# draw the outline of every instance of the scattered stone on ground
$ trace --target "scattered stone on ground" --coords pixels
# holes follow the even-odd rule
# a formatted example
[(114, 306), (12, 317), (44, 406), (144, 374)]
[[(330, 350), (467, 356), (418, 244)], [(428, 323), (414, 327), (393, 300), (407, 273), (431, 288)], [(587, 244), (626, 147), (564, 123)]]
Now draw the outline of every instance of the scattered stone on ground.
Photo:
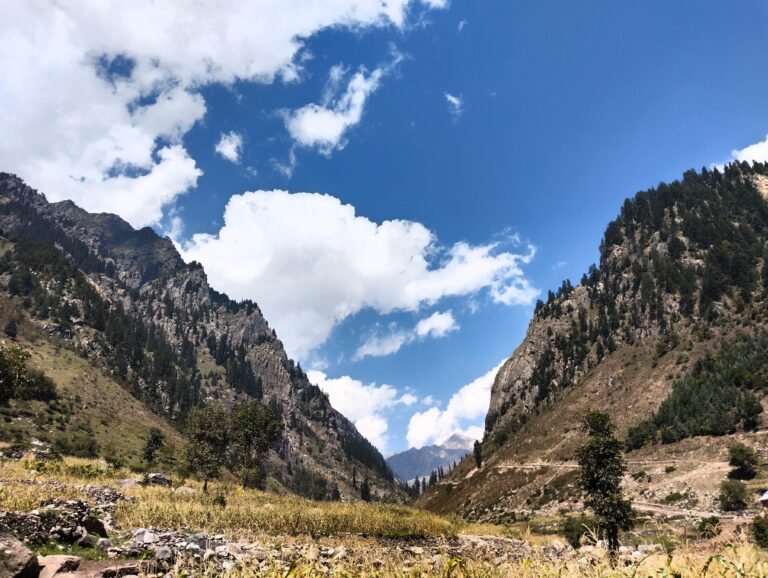
[(39, 568), (37, 558), (25, 545), (12, 535), (5, 533), (0, 535), (0, 576), (15, 578), (33, 578), (39, 575)]

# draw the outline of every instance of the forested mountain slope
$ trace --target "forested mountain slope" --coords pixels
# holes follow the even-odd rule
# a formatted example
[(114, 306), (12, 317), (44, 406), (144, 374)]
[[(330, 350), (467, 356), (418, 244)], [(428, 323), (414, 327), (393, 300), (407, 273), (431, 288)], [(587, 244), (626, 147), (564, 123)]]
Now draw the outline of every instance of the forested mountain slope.
[(159, 238), (150, 228), (135, 230), (115, 215), (87, 213), (69, 201), (51, 203), (14, 176), (0, 172), (0, 227), (3, 237), (3, 254), (0, 264), (0, 279), (5, 319), (18, 318), (20, 327), (27, 327), (48, 345), (54, 344), (76, 352), (173, 428), (181, 428), (191, 407), (216, 399), (228, 406), (253, 397), (270, 406), (285, 425), (282, 440), (270, 459), (270, 474), (275, 484), (316, 497), (326, 497), (336, 483), (344, 497), (354, 498), (358, 493), (352, 487), (352, 472), (370, 477), (374, 496), (391, 498), (397, 494), (389, 468), (380, 453), (358, 432), (352, 423), (332, 408), (326, 395), (308, 380), (301, 367), (288, 358), (279, 339), (253, 301), (236, 302), (211, 288), (199, 263), (185, 264), (169, 239)]
[(541, 503), (542, 486), (550, 489), (548, 500), (565, 497), (573, 488), (573, 471), (535, 467), (536, 462), (570, 460), (580, 437), (576, 427), (579, 414), (591, 407), (608, 410), (638, 456), (661, 455), (677, 442), (689, 452), (709, 443), (715, 449), (719, 443), (694, 436), (748, 435), (761, 427), (768, 368), (766, 328), (768, 312), (768, 164), (733, 163), (725, 168), (687, 172), (681, 181), (661, 185), (625, 201), (619, 217), (608, 225), (600, 249), (600, 265), (591, 267), (576, 287), (567, 281), (537, 305), (525, 339), (499, 371), (494, 381), (483, 446), (487, 464), (477, 472), (466, 460), (441, 486), (429, 491), (420, 502), (439, 511), (458, 511), (477, 518), (492, 519), (500, 513)]

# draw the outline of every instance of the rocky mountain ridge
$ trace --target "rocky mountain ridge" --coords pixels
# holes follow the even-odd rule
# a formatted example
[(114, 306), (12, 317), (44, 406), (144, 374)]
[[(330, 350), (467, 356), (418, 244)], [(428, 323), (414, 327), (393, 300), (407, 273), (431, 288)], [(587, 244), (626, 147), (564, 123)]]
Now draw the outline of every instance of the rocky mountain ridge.
[[(768, 164), (733, 163), (722, 170), (688, 171), (681, 180), (640, 193), (625, 202), (618, 218), (608, 225), (600, 250), (600, 266), (592, 266), (575, 287), (569, 280), (537, 305), (525, 339), (500, 369), (493, 384), (483, 448), (486, 463), (479, 471), (466, 463), (419, 499), (422, 505), (440, 512), (457, 511), (475, 519), (498, 520), (499, 513), (527, 510), (575, 497), (573, 470), (553, 464), (570, 463), (579, 440), (578, 415), (592, 407), (608, 411), (639, 456), (646, 460), (665, 450), (667, 445), (685, 442), (685, 452), (695, 452), (703, 442), (719, 448), (722, 444), (695, 440), (697, 435), (742, 435), (751, 440), (752, 429), (759, 426), (765, 394), (759, 376), (768, 374), (763, 358), (749, 349), (768, 329)], [(708, 383), (737, 383), (727, 399), (715, 386), (697, 390), (701, 372), (709, 372)], [(728, 372), (744, 360), (731, 358), (747, 355), (749, 363), (738, 377)]]
[(473, 439), (458, 433), (453, 435), (440, 444), (436, 444), (419, 448), (411, 448), (405, 451), (395, 454), (387, 458), (387, 462), (398, 479), (408, 482), (416, 478), (429, 477), (433, 470), (443, 467), (446, 472), (449, 466), (459, 461), (472, 451)]
[(369, 476), (375, 497), (390, 498), (396, 496), (391, 474), (382, 456), (356, 429), (353, 424), (332, 407), (326, 395), (308, 380), (301, 368), (287, 357), (281, 342), (253, 301), (235, 302), (210, 287), (203, 269), (198, 263), (185, 264), (170, 240), (158, 237), (151, 228), (136, 230), (116, 215), (88, 213), (69, 201), (51, 203), (16, 177), (0, 173), (0, 228), (11, 249), (6, 253), (3, 279), (10, 295), (20, 301), (33, 321), (46, 329), (47, 333), (83, 354), (114, 377), (153, 410), (180, 426), (190, 408), (205, 401), (218, 400), (230, 406), (240, 400), (256, 397), (273, 408), (285, 425), (280, 447), (270, 458), (272, 477), (290, 490), (298, 482), (306, 492), (322, 497), (336, 483), (346, 498), (354, 499), (358, 494), (352, 486), (352, 471)]

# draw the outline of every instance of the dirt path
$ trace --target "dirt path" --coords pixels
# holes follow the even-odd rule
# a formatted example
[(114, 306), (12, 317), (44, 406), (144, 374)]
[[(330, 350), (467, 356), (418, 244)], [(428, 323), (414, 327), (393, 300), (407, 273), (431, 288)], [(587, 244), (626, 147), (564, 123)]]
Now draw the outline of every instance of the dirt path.
[[(513, 469), (522, 470), (535, 470), (545, 468), (568, 470), (578, 469), (578, 463), (571, 461), (556, 462), (540, 461), (534, 461), (521, 463), (517, 462), (503, 462), (495, 466), (497, 470), (501, 471)], [(633, 459), (627, 460), (628, 467), (641, 466), (660, 466), (690, 464), (698, 466), (702, 465), (713, 464), (722, 465), (724, 462), (720, 460), (715, 461), (692, 459), (687, 459), (670, 458), (666, 459)]]
[(702, 518), (715, 516), (721, 519), (730, 519), (739, 518), (747, 520), (752, 517), (748, 515), (741, 515), (727, 514), (717, 511), (710, 511), (694, 509), (681, 508), (667, 505), (644, 502), (632, 501), (632, 507), (637, 511), (663, 515), (666, 516), (676, 516), (697, 517)]

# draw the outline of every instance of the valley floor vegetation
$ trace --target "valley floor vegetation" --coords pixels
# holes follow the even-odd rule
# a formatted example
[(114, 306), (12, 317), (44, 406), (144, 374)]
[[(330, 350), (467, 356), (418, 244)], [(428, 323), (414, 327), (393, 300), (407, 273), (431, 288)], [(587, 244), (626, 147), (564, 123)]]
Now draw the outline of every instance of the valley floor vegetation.
[[(220, 571), (200, 560), (192, 573), (239, 577), (262, 576), (352, 576), (455, 577), (550, 576), (619, 577), (768, 576), (768, 554), (749, 542), (746, 520), (742, 528), (720, 527), (708, 533), (691, 530), (684, 538), (670, 526), (653, 522), (654, 529), (624, 534), (621, 543), (631, 544), (615, 567), (605, 552), (588, 546), (577, 551), (566, 545), (563, 526), (555, 523), (556, 533), (536, 530), (536, 524), (476, 525), (455, 517), (446, 517), (400, 505), (320, 502), (244, 488), (237, 478), (210, 480), (208, 493), (203, 492), (202, 482), (175, 477), (172, 487), (151, 487), (125, 482), (136, 474), (126, 469), (116, 469), (99, 460), (68, 458), (49, 461), (33, 459), (7, 460), (0, 463), (0, 510), (28, 512), (50, 499), (74, 499), (91, 501), (89, 490), (95, 486), (119, 489), (128, 499), (119, 502), (113, 514), (118, 530), (109, 535), (117, 544), (135, 528), (155, 528), (191, 533), (222, 534), (226, 539), (265, 544), (270, 559), (258, 566), (239, 565)], [(349, 552), (344, 558), (324, 559), (311, 552), (324, 550)], [(178, 576), (192, 571), (178, 560), (174, 571)], [(286, 562), (287, 551), (299, 553)], [(639, 543), (646, 543), (648, 547), (637, 551)], [(269, 565), (273, 555), (277, 558), (274, 567)], [(590, 519), (584, 519), (587, 531)]]

